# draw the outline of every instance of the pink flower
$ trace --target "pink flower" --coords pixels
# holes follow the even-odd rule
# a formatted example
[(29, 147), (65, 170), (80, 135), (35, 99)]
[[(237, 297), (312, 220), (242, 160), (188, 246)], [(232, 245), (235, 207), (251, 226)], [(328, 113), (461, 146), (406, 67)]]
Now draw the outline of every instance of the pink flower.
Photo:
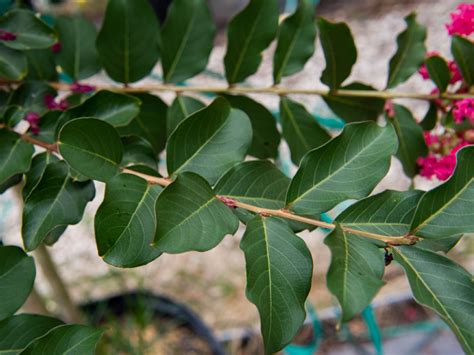
[(439, 143), (439, 137), (436, 135), (435, 135), (428, 131), (425, 131), (424, 134), (424, 138), (427, 146), (431, 146)]
[(51, 46), (51, 50), (53, 53), (57, 53), (61, 51), (61, 44), (59, 41), (57, 42)]
[(385, 103), (384, 108), (385, 112), (389, 118), (393, 118), (395, 115), (395, 113), (393, 103), (391, 100), (387, 100)]
[(59, 110), (63, 111), (67, 109), (68, 107), (68, 103), (65, 99), (61, 100), (58, 102), (55, 101), (55, 97), (54, 96), (50, 94), (46, 94), (44, 98), (44, 103), (47, 108), (51, 110)]
[(78, 93), (82, 94), (83, 93), (87, 93), (95, 91), (96, 89), (94, 86), (85, 84), (81, 84), (78, 82), (74, 82), (70, 87), (71, 91), (75, 92), (73, 93)]
[(25, 119), (30, 125), (30, 129), (33, 135), (38, 135), (40, 132), (39, 122), (40, 120), (40, 116), (38, 113), (34, 112), (28, 112), (25, 117)]
[(452, 60), (448, 62), (448, 67), (451, 73), (451, 75), (450, 84), (454, 84), (457, 82), (462, 80), (463, 79), (458, 67), (455, 61)]
[(462, 3), (457, 6), (457, 9), (450, 14), (451, 19), (451, 23), (446, 24), (449, 35), (462, 35), (467, 36), (474, 32), (474, 3), (470, 4)]
[(15, 40), (17, 36), (13, 33), (2, 29), (0, 29), (0, 40), (7, 41), (11, 41)]
[(454, 120), (457, 124), (461, 124), (466, 118), (470, 120), (470, 123), (474, 125), (474, 99), (470, 98), (466, 98), (466, 99), (456, 101), (455, 106), (454, 104), (453, 114)]

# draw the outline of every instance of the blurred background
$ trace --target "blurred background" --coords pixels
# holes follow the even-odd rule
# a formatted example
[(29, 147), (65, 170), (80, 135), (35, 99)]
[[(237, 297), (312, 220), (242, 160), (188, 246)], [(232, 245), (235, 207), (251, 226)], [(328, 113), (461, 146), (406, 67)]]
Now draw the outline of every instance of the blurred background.
[[(262, 354), (261, 342), (258, 336), (258, 315), (256, 309), (245, 297), (245, 272), (244, 257), (239, 248), (240, 235), (228, 237), (215, 249), (205, 253), (196, 252), (179, 255), (164, 255), (148, 265), (134, 269), (119, 269), (108, 265), (98, 257), (93, 234), (93, 216), (103, 197), (104, 185), (97, 183), (97, 196), (88, 206), (83, 222), (69, 228), (56, 244), (49, 249), (76, 302), (87, 305), (89, 312), (110, 329), (102, 351), (111, 354)], [(454, 336), (434, 313), (415, 304), (402, 270), (394, 262), (386, 268), (385, 280), (389, 281), (363, 315), (336, 330), (339, 313), (336, 301), (326, 289), (325, 278), (331, 255), (323, 243), (324, 231), (301, 234), (313, 253), (314, 265), (313, 285), (308, 301), (308, 317), (306, 325), (292, 347), (285, 350), (287, 354), (463, 354)], [(314, 0), (318, 15), (337, 21), (346, 21), (352, 30), (358, 50), (358, 60), (349, 80), (360, 80), (381, 90), (385, 85), (389, 60), (395, 51), (395, 38), (404, 28), (404, 16), (413, 11), (418, 12), (418, 21), (428, 28), (427, 49), (438, 51), (449, 58), (450, 41), (444, 25), (449, 20), (449, 13), (462, 1), (452, 0)], [(222, 61), (226, 46), (225, 28), (230, 18), (247, 4), (247, 0), (208, 0), (220, 29), (207, 71), (186, 83), (190, 85), (224, 86)], [(22, 3), (50, 16), (81, 14), (100, 26), (107, 0), (30, 0)], [(0, 196), (0, 238), (7, 244), (21, 244), (21, 204), (13, 190)], [(324, 67), (324, 57), (318, 43), (315, 54), (302, 72), (282, 81), (282, 87), (323, 88), (318, 80)], [(312, 112), (317, 120), (336, 134), (343, 124), (329, 109), (320, 98), (294, 95)], [(394, 158), (389, 173), (376, 189), (376, 193), (387, 188), (407, 191), (411, 182), (403, 173), (399, 162)], [(272, 45), (266, 52), (259, 70), (244, 85), (264, 86), (272, 84)], [(474, 271), (474, 243), (472, 238), (465, 238), (450, 255), (470, 271)], [(429, 93), (433, 88), (433, 84), (415, 75), (396, 90)], [(49, 312), (61, 312), (40, 269), (36, 288), (46, 299)], [(278, 164), (289, 175), (294, 174), (287, 147), (282, 143)], [(427, 102), (401, 100), (419, 119), (427, 111)], [(270, 95), (251, 96), (269, 107), (278, 117), (278, 98)], [(169, 0), (150, 0), (161, 22), (165, 20)], [(282, 18), (296, 9), (297, 0), (280, 0)], [(415, 187), (426, 191), (440, 182), (416, 177)], [(160, 83), (161, 69), (157, 65), (152, 76), (140, 83)], [(109, 79), (100, 74), (90, 79), (89, 84), (109, 83)], [(0, 0), (1, 11), (13, 4), (15, 0)], [(172, 94), (162, 94), (162, 98), (169, 103), (174, 98)], [(328, 214), (328, 218), (335, 217), (340, 208)], [(210, 101), (210, 97), (200, 96), (203, 101)]]

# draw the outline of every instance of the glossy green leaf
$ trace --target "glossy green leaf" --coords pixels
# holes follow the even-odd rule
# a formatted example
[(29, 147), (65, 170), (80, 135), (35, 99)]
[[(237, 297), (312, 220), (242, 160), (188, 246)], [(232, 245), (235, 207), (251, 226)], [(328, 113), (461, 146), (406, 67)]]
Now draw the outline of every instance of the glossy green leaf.
[(267, 48), (275, 37), (278, 29), (278, 18), (279, 14), (278, 3), (276, 0), (250, 0), (247, 6), (231, 20), (228, 29), (227, 51), (224, 60), (225, 69), (227, 81), (232, 84), (244, 81), (247, 77), (255, 73), (260, 65), (262, 60), (262, 51)]
[(167, 114), (167, 119), (166, 123), (167, 133), (168, 137), (172, 133), (181, 122), (190, 115), (206, 106), (203, 102), (191, 97), (187, 96), (178, 95), (173, 102), (169, 108)]
[(389, 74), (387, 84), (387, 88), (392, 88), (407, 80), (411, 75), (415, 73), (424, 61), (426, 52), (425, 41), (427, 33), (425, 26), (423, 26), (416, 22), (416, 14), (413, 13), (404, 18), (407, 26), (405, 30), (398, 35), (397, 40), (397, 51), (391, 59), (389, 65)]
[(313, 2), (309, 0), (302, 0), (294, 13), (286, 18), (280, 26), (278, 36), (277, 45), (274, 56), (273, 65), (273, 79), (275, 84), (280, 83), (282, 77), (294, 74), (303, 69), (305, 64), (313, 54), (315, 49), (316, 30), (315, 19), (315, 6)]
[(445, 253), (449, 252), (453, 248), (455, 247), (462, 237), (462, 235), (453, 235), (455, 236), (450, 236), (433, 239), (424, 239), (416, 243), (417, 247), (430, 250), (436, 252), (441, 251)]
[(330, 248), (332, 257), (329, 269), (327, 275), (327, 285), (330, 291), (337, 297), (342, 309), (342, 321), (348, 321), (358, 314), (369, 305), (375, 295), (384, 284), (382, 278), (384, 271), (384, 258), (378, 247), (367, 239), (359, 236), (347, 233), (338, 225), (334, 231), (325, 238), (325, 244)]
[(433, 252), (413, 247), (404, 246), (393, 248), (394, 259), (400, 263), (406, 273), (415, 298), (417, 302), (433, 310), (446, 322), (457, 337), (465, 352), (469, 354), (474, 352), (474, 315), (473, 311), (474, 287), (471, 274), (460, 266), (443, 256)]
[(11, 97), (9, 104), (14, 105), (20, 106), (25, 113), (30, 111), (35, 112), (41, 115), (48, 111), (48, 109), (45, 105), (45, 98), (48, 94), (54, 97), (57, 95), (57, 92), (45, 82), (41, 81), (26, 81), (21, 84), (14, 92)]
[(411, 233), (424, 238), (433, 239), (443, 238), (459, 234), (474, 232), (474, 209), (472, 208), (474, 199), (474, 146), (470, 145), (460, 150), (457, 154), (457, 164), (454, 172), (450, 179), (441, 185), (427, 192), (419, 202), (413, 221), (411, 229)]
[(303, 159), (297, 172), (290, 185), (287, 195), (287, 205), (292, 211), (302, 214), (314, 214), (327, 211), (344, 200), (361, 198), (367, 196), (388, 171), (392, 155), (397, 151), (398, 145), (396, 134), (393, 128), (390, 124), (385, 127), (381, 127), (372, 122), (347, 124), (340, 135), (324, 145), (309, 152)]
[(31, 167), (28, 171), (25, 176), (26, 181), (22, 191), (23, 200), (26, 201), (41, 180), (48, 164), (53, 163), (60, 160), (53, 154), (48, 152), (44, 152), (36, 155), (32, 160)]
[(260, 316), (262, 333), (265, 346), (265, 353), (269, 354), (279, 351), (291, 341), (303, 323), (305, 316), (304, 304), (311, 287), (312, 271), (312, 260), (310, 252), (303, 240), (296, 236), (286, 224), (276, 218), (257, 216), (248, 224), (240, 245), (245, 254), (247, 278), (247, 298), (257, 306)]
[(451, 50), (452, 54), (456, 62), (462, 75), (464, 82), (469, 86), (474, 85), (474, 45), (469, 39), (456, 35), (452, 36)]
[(118, 174), (107, 183), (105, 197), (95, 216), (95, 234), (99, 255), (108, 263), (118, 267), (134, 267), (146, 264), (158, 257), (162, 253), (149, 245), (154, 240), (156, 225), (155, 204), (162, 187), (155, 185), (150, 185), (144, 180), (136, 176), (125, 174)]
[(26, 348), (32, 341), (45, 335), (52, 329), (63, 324), (63, 322), (57, 319), (40, 315), (28, 314), (20, 314), (8, 318), (0, 322), (0, 353), (6, 355), (16, 355), (20, 354), (22, 350)]
[(110, 0), (108, 3), (103, 24), (98, 36), (96, 44), (101, 61), (107, 73), (113, 80), (123, 83), (129, 83), (137, 81), (148, 75), (152, 70), (159, 58), (159, 25), (153, 9), (147, 0)]
[(321, 81), (328, 86), (332, 90), (336, 90), (350, 74), (353, 66), (357, 59), (357, 51), (350, 28), (344, 23), (333, 23), (328, 21), (321, 17), (318, 21), (319, 35), (326, 62), (326, 66), (321, 77)]
[(199, 111), (190, 116), (175, 129), (169, 138), (167, 146), (167, 165), (169, 174), (174, 175), (186, 171), (192, 171), (204, 177), (212, 184), (227, 170), (237, 163), (243, 160), (251, 142), (252, 136), (251, 124), (248, 118), (242, 111), (231, 109), (229, 104), (224, 98), (218, 98), (206, 108)]
[(302, 158), (307, 152), (326, 143), (331, 137), (316, 121), (314, 117), (307, 111), (303, 105), (291, 100), (287, 98), (281, 98), (280, 103), (280, 115), (282, 130), (282, 134), (290, 149), (292, 162), (298, 166)]
[(169, 7), (164, 25), (161, 32), (161, 58), (165, 82), (179, 83), (202, 72), (206, 67), (213, 45), (213, 41), (216, 30), (213, 20), (206, 1), (202, 0), (174, 0)]
[(57, 37), (53, 29), (51, 28), (31, 11), (20, 9), (14, 9), (3, 16), (0, 20), (0, 28), (14, 34), (16, 38), (10, 41), (1, 41), (4, 45), (13, 49), (23, 50), (38, 49), (44, 49), (50, 47), (57, 41)]
[(89, 326), (73, 324), (68, 324), (66, 325), (58, 326), (42, 337), (30, 344), (22, 353), (22, 355), (61, 355), (65, 354), (70, 355), (78, 355), (95, 354), (95, 348), (97, 343), (102, 335), (103, 330), (94, 328)]
[(415, 190), (407, 191), (400, 191), (386, 190), (382, 192), (365, 198), (357, 202), (346, 209), (336, 218), (337, 222), (346, 227), (387, 236), (402, 236), (408, 234), (417, 204), (423, 195), (422, 191)]
[(434, 55), (436, 56), (431, 56), (427, 59), (425, 63), (431, 80), (434, 82), (441, 93), (445, 92), (449, 83), (451, 78), (451, 74), (446, 61), (444, 58)]
[(85, 101), (81, 104), (70, 109), (64, 112), (60, 119), (59, 128), (65, 123), (73, 119), (83, 117), (93, 117), (107, 122), (115, 127), (121, 127), (126, 126), (140, 113), (140, 100), (133, 96), (107, 91), (99, 91)]
[[(328, 95), (322, 97), (331, 110), (340, 118), (347, 122), (376, 121), (380, 114), (382, 114), (384, 108), (385, 100), (380, 98), (362, 97), (354, 97), (328, 94)], [(376, 91), (373, 87), (359, 82), (355, 82), (340, 88), (343, 90), (353, 90)]]
[(134, 94), (134, 96), (141, 101), (140, 111), (127, 126), (117, 128), (121, 136), (133, 135), (137, 135), (147, 140), (151, 144), (156, 155), (157, 155), (164, 149), (166, 141), (167, 116), (168, 108), (166, 104), (157, 96), (146, 93)]
[(118, 133), (111, 125), (101, 120), (90, 118), (80, 118), (68, 122), (61, 130), (59, 136), (58, 147), (61, 154), (69, 165), (80, 173), (92, 179), (105, 182), (118, 173), (118, 169), (123, 156), (123, 147)]
[(58, 75), (52, 51), (48, 48), (49, 49), (30, 50), (22, 52), (27, 56), (28, 69), (28, 73), (26, 79), (29, 80), (57, 81)]
[(148, 141), (141, 137), (137, 136), (128, 136), (122, 138), (122, 143), (124, 147), (124, 152), (121, 164), (122, 166), (139, 165), (144, 165), (149, 167), (157, 171), (158, 167), (158, 159), (151, 145)]
[(21, 80), (27, 75), (28, 69), (28, 65), (26, 55), (22, 52), (7, 47), (0, 43), (0, 78), (10, 80)]
[(3, 183), (13, 176), (17, 174), (25, 172), (29, 169), (34, 151), (33, 145), (22, 140), (18, 134), (4, 129), (0, 129), (0, 184)]
[[(0, 320), (10, 316), (16, 312), (23, 304), (29, 295), (33, 286), (36, 272), (33, 258), (24, 253), (23, 249), (13, 246), (0, 246), (0, 298), (2, 301), (0, 304)], [(4, 335), (1, 335), (0, 342)]]
[(156, 205), (157, 227), (154, 245), (159, 251), (170, 253), (181, 253), (189, 251), (206, 251), (215, 247), (228, 234), (234, 234), (238, 227), (238, 219), (227, 206), (218, 199), (207, 182), (201, 177), (193, 173), (187, 172), (177, 176), (174, 182), (165, 188), (158, 198)]
[(230, 102), (231, 106), (246, 113), (249, 118), (252, 125), (253, 136), (251, 145), (248, 151), (248, 154), (261, 159), (268, 158), (276, 158), (278, 154), (278, 148), (280, 141), (280, 134), (277, 128), (276, 121), (271, 112), (263, 105), (245, 96), (236, 96), (226, 95), (225, 98)]
[(59, 64), (65, 73), (69, 75), (72, 79), (77, 80), (85, 79), (97, 73), (101, 68), (98, 52), (94, 44), (96, 40), (97, 33), (94, 25), (81, 17), (76, 16), (74, 17), (60, 17), (56, 19), (55, 26), (58, 32), (60, 45), (61, 45), (59, 52), (55, 55), (57, 63)]
[(410, 111), (406, 107), (396, 104), (393, 106), (395, 115), (391, 120), (397, 134), (399, 142), (399, 148), (396, 156), (402, 164), (405, 174), (412, 179), (418, 172), (417, 158), (428, 155), (428, 148), (425, 141), (422, 127), (418, 124)]
[(420, 125), (424, 131), (429, 131), (435, 128), (438, 120), (438, 108), (436, 104), (432, 102), (430, 102), (428, 110), (425, 115), (423, 119), (420, 123)]
[(52, 144), (56, 143), (56, 140), (58, 123), (64, 111), (57, 110), (47, 111), (47, 112), (41, 116), (40, 121), (40, 132), (35, 138), (44, 142)]
[(95, 195), (95, 189), (92, 182), (73, 182), (68, 174), (69, 170), (67, 166), (62, 160), (48, 165), (45, 169), (39, 181), (25, 200), (23, 215), (22, 234), (24, 245), (27, 250), (35, 250), (47, 236), (53, 231), (59, 229), (64, 229), (64, 226), (76, 224), (81, 221), (87, 203), (93, 199)]

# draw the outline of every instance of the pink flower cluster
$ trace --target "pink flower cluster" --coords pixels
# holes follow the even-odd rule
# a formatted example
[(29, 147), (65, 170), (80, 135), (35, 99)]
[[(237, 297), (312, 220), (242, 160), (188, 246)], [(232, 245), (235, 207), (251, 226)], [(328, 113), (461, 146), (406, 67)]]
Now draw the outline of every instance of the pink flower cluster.
[(0, 29), (0, 40), (7, 41), (11, 41), (15, 40), (17, 36), (13, 33), (2, 29)]
[(40, 120), (40, 116), (38, 113), (34, 112), (28, 112), (25, 117), (25, 119), (30, 125), (30, 129), (32, 134), (34, 135), (38, 135), (40, 132), (39, 122)]
[(66, 99), (63, 99), (57, 102), (56, 101), (54, 96), (50, 94), (46, 94), (44, 98), (44, 103), (47, 108), (51, 110), (58, 110), (65, 111), (68, 107), (68, 103)]
[(92, 92), (96, 90), (96, 89), (94, 86), (85, 84), (81, 84), (78, 82), (74, 82), (70, 87), (71, 91), (75, 93), (83, 94)]
[(457, 7), (455, 11), (450, 14), (451, 22), (446, 25), (449, 35), (456, 35), (467, 36), (474, 32), (474, 3), (469, 4), (465, 3), (460, 3)]
[[(455, 61), (451, 60), (447, 62), (448, 66), (451, 76), (450, 80), (450, 84), (454, 84), (462, 80), (462, 77), (458, 67)], [(424, 80), (429, 80), (430, 78), (429, 73), (428, 71), (425, 63), (423, 63), (420, 67), (418, 71), (418, 72)], [(437, 52), (433, 51), (427, 53), (427, 58), (429, 58), (433, 56), (442, 56)]]
[(453, 113), (454, 121), (458, 124), (459, 124), (463, 123), (465, 119), (468, 119), (473, 126), (474, 124), (474, 99), (470, 98), (465, 98), (467, 99), (460, 100), (455, 103), (454, 108), (452, 112)]

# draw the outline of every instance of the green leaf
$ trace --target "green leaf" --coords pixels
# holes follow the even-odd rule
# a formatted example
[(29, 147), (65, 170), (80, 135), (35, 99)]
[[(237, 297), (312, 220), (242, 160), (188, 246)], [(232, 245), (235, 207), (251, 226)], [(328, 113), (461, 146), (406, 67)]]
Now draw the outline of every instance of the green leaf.
[(213, 46), (213, 42), (216, 30), (211, 14), (205, 0), (174, 0), (169, 7), (164, 25), (161, 32), (161, 52), (164, 77), (165, 82), (178, 83), (196, 75), (203, 71), (206, 67)]
[(420, 123), (420, 125), (424, 131), (430, 131), (435, 128), (438, 120), (438, 109), (436, 104), (432, 102), (430, 102), (428, 110), (423, 119)]
[(426, 67), (428, 71), (430, 78), (436, 85), (440, 92), (440, 93), (444, 93), (446, 90), (451, 78), (451, 74), (446, 61), (444, 58), (434, 55), (436, 56), (430, 56), (426, 61)]
[(40, 119), (40, 133), (34, 137), (46, 143), (55, 144), (56, 142), (58, 123), (64, 111), (56, 110), (52, 110), (54, 111), (49, 111), (42, 115)]
[(226, 171), (235, 164), (243, 160), (251, 142), (252, 136), (252, 131), (249, 119), (242, 111), (231, 109), (229, 104), (224, 98), (217, 98), (208, 107), (197, 112), (190, 116), (175, 129), (169, 138), (167, 146), (167, 161), (168, 173), (174, 175), (186, 171), (192, 171), (204, 177), (212, 184)]
[(309, 59), (313, 54), (315, 50), (316, 28), (314, 20), (315, 12), (315, 6), (311, 0), (302, 0), (294, 13), (286, 18), (280, 26), (273, 64), (273, 77), (275, 85), (280, 83), (282, 77), (294, 74), (301, 70)]
[(466, 146), (457, 153), (457, 163), (455, 171), (449, 180), (425, 194), (418, 204), (411, 228), (411, 233), (422, 238), (433, 239), (443, 238), (459, 234), (474, 232), (474, 210), (472, 206), (474, 199), (474, 146)]
[(422, 127), (418, 124), (410, 111), (402, 105), (394, 104), (394, 117), (390, 119), (394, 127), (398, 137), (399, 143), (399, 148), (396, 156), (402, 164), (405, 174), (411, 178), (418, 174), (418, 168), (417, 161), (418, 157), (425, 156), (428, 154), (428, 148), (425, 141)]
[(245, 96), (238, 96), (226, 95), (225, 97), (234, 108), (241, 110), (248, 116), (252, 125), (253, 137), (251, 145), (248, 151), (248, 154), (261, 159), (268, 158), (276, 158), (278, 154), (278, 148), (280, 141), (280, 134), (277, 128), (276, 121), (271, 112), (263, 105)]
[(332, 257), (327, 276), (327, 285), (330, 291), (337, 297), (342, 309), (342, 321), (348, 321), (358, 314), (369, 305), (373, 298), (384, 284), (382, 280), (384, 269), (384, 258), (378, 247), (365, 238), (345, 232), (338, 224), (335, 230), (328, 235), (324, 242), (330, 248)]
[(64, 226), (76, 224), (81, 221), (87, 203), (93, 199), (95, 195), (95, 189), (92, 181), (84, 182), (73, 182), (68, 174), (69, 170), (65, 162), (59, 161), (48, 165), (45, 169), (39, 181), (25, 200), (23, 215), (22, 235), (24, 244), (27, 250), (35, 250), (47, 236), (52, 232), (58, 229), (64, 229)]
[(456, 62), (462, 75), (464, 82), (469, 86), (474, 85), (474, 45), (469, 39), (456, 35), (452, 36), (451, 50), (452, 54)]
[(186, 96), (178, 95), (175, 99), (172, 104), (169, 108), (167, 114), (167, 121), (166, 125), (167, 129), (167, 135), (169, 136), (183, 120), (195, 112), (207, 106), (202, 102), (194, 98)]
[(118, 173), (118, 169), (123, 156), (123, 147), (118, 133), (111, 125), (101, 120), (90, 118), (80, 118), (68, 122), (61, 130), (59, 136), (58, 147), (61, 154), (67, 163), (74, 169), (83, 174), (91, 179), (106, 182), (112, 177)]
[(388, 171), (392, 155), (397, 151), (398, 145), (397, 139), (394, 129), (390, 124), (385, 127), (381, 127), (372, 122), (346, 124), (342, 133), (326, 144), (309, 152), (303, 159), (297, 172), (290, 185), (287, 195), (287, 207), (298, 214), (314, 214), (327, 211), (344, 200), (361, 198), (367, 196)]
[(27, 56), (28, 69), (28, 73), (26, 79), (29, 80), (57, 81), (58, 75), (52, 51), (49, 49), (41, 49), (37, 50), (30, 50), (22, 52)]
[[(13, 246), (0, 246), (0, 298), (2, 301), (0, 304), (0, 320), (10, 316), (16, 312), (23, 304), (29, 295), (33, 286), (36, 272), (33, 258), (24, 253), (23, 249)], [(1, 342), (4, 335), (0, 337)]]
[(157, 227), (154, 243), (157, 250), (168, 253), (181, 253), (189, 251), (206, 251), (215, 247), (228, 234), (233, 234), (237, 231), (239, 223), (237, 218), (227, 206), (218, 199), (207, 182), (201, 177), (193, 173), (187, 172), (177, 176), (174, 182), (165, 188), (158, 198), (156, 205)]
[(59, 41), (61, 45), (60, 51), (56, 55), (57, 62), (61, 67), (65, 73), (75, 80), (85, 79), (97, 73), (101, 68), (99, 57), (96, 47), (92, 44), (96, 42), (97, 33), (93, 24), (81, 17), (76, 16), (74, 17), (61, 17), (57, 18), (55, 26), (59, 35)]
[(9, 80), (13, 80), (18, 81), (23, 79), (27, 75), (28, 69), (27, 59), (24, 53), (7, 47), (0, 43), (0, 78)]
[(164, 149), (166, 142), (166, 124), (168, 108), (166, 104), (157, 96), (146, 93), (134, 94), (134, 96), (141, 101), (140, 111), (137, 116), (133, 118), (131, 122), (126, 126), (117, 128), (119, 132), (122, 136), (133, 135), (137, 135), (147, 140), (151, 144), (156, 155), (157, 155)]
[(64, 112), (60, 119), (60, 123), (58, 125), (58, 129), (60, 129), (64, 123), (76, 118), (85, 117), (93, 117), (107, 122), (115, 127), (121, 127), (126, 126), (140, 113), (140, 100), (133, 96), (107, 91), (99, 91), (85, 101), (81, 104), (70, 109)]
[(14, 186), (18, 184), (22, 181), (23, 177), (23, 175), (21, 174), (17, 174), (9, 178), (3, 183), (0, 184), (0, 194), (4, 193), (5, 191)]
[(31, 167), (25, 175), (26, 181), (22, 191), (23, 200), (26, 201), (41, 180), (48, 164), (53, 163), (59, 161), (57, 157), (51, 153), (47, 152), (42, 153), (38, 154), (32, 159)]
[(41, 115), (49, 110), (45, 105), (45, 99), (46, 95), (56, 96), (57, 92), (51, 87), (47, 83), (40, 81), (26, 81), (21, 84), (14, 92), (11, 97), (9, 104), (14, 105), (20, 106), (25, 113), (30, 111), (35, 112)]
[(392, 88), (407, 80), (411, 75), (415, 73), (424, 61), (426, 52), (425, 41), (427, 32), (426, 27), (421, 25), (416, 22), (416, 13), (412, 13), (404, 18), (407, 25), (406, 29), (397, 36), (397, 51), (391, 59), (389, 65), (389, 74), (387, 84), (387, 88)]
[(34, 151), (33, 145), (22, 140), (18, 134), (4, 129), (0, 129), (0, 184), (5, 182), (14, 175), (25, 172), (29, 169)]
[(21, 50), (40, 49), (44, 49), (53, 45), (57, 40), (54, 30), (51, 28), (31, 11), (19, 9), (15, 9), (0, 18), (0, 27), (4, 30), (12, 33), (17, 37), (11, 41), (2, 41), (4, 45), (13, 49)]
[(279, 14), (278, 3), (276, 0), (250, 0), (247, 6), (231, 20), (228, 29), (228, 40), (227, 51), (224, 59), (224, 63), (227, 81), (232, 84), (244, 81), (247, 77), (253, 74), (257, 71), (262, 59), (262, 51), (267, 48), (275, 37), (278, 29), (278, 18)]
[(107, 73), (113, 80), (123, 83), (129, 83), (137, 81), (148, 75), (152, 70), (159, 58), (159, 25), (153, 9), (147, 0), (109, 0), (106, 10), (104, 21), (96, 42), (98, 52), (102, 63)]
[(401, 192), (401, 191), (386, 190), (382, 192), (365, 198), (355, 203), (343, 211), (336, 219), (341, 226), (387, 236), (402, 236), (408, 234), (416, 207), (419, 201), (423, 195), (423, 191), (414, 190)]
[(7, 355), (16, 355), (20, 354), (22, 350), (26, 348), (32, 341), (45, 335), (52, 329), (63, 324), (60, 320), (53, 318), (40, 315), (28, 314), (20, 314), (8, 318), (0, 322), (0, 353)]
[(146, 264), (157, 258), (162, 253), (149, 245), (154, 240), (156, 225), (155, 204), (162, 187), (155, 185), (150, 185), (144, 180), (136, 176), (125, 174), (118, 174), (107, 183), (104, 199), (95, 216), (95, 234), (99, 254), (107, 263), (119, 267), (135, 267)]
[(462, 235), (456, 235), (452, 236), (444, 237), (433, 239), (425, 239), (417, 242), (416, 245), (417, 247), (430, 250), (436, 252), (441, 251), (445, 253), (449, 252), (453, 248), (455, 247), (462, 237)]
[(286, 224), (276, 218), (257, 216), (248, 225), (240, 245), (245, 254), (247, 278), (247, 298), (257, 306), (260, 315), (261, 325), (261, 331), (263, 336), (266, 354), (277, 352), (290, 343), (300, 328), (305, 318), (305, 311), (304, 304), (311, 287), (312, 271), (313, 266), (310, 252), (303, 240), (296, 236)]
[(319, 34), (326, 62), (326, 67), (323, 72), (320, 80), (332, 90), (336, 90), (350, 74), (353, 66), (357, 59), (357, 51), (350, 28), (344, 23), (333, 23), (323, 18), (319, 18), (318, 21)]
[[(353, 97), (330, 94), (322, 97), (331, 110), (340, 118), (341, 118), (347, 122), (376, 121), (380, 114), (383, 112), (385, 100), (380, 98), (362, 97)], [(343, 90), (353, 90), (376, 91), (373, 87), (359, 82), (355, 82), (340, 88)]]
[(400, 263), (406, 273), (415, 298), (417, 302), (433, 310), (446, 322), (457, 337), (465, 352), (469, 354), (474, 352), (474, 315), (472, 302), (474, 298), (474, 285), (471, 274), (460, 266), (443, 256), (433, 252), (413, 247), (404, 246), (393, 248), (394, 259)]
[(299, 165), (300, 161), (307, 152), (326, 143), (331, 137), (316, 121), (314, 117), (307, 111), (303, 105), (291, 100), (287, 98), (281, 98), (280, 103), (280, 115), (282, 130), (282, 134), (290, 149), (292, 162), (296, 165)]
[(94, 328), (89, 326), (73, 324), (68, 324), (66, 325), (58, 326), (42, 337), (30, 344), (22, 353), (22, 355), (60, 355), (64, 354), (73, 355), (95, 354), (96, 345), (102, 335), (103, 330)]
[(146, 140), (138, 136), (128, 136), (121, 139), (124, 147), (124, 152), (121, 164), (123, 166), (127, 166), (141, 164), (149, 167), (156, 171), (157, 171), (158, 167), (158, 159), (150, 143)]

